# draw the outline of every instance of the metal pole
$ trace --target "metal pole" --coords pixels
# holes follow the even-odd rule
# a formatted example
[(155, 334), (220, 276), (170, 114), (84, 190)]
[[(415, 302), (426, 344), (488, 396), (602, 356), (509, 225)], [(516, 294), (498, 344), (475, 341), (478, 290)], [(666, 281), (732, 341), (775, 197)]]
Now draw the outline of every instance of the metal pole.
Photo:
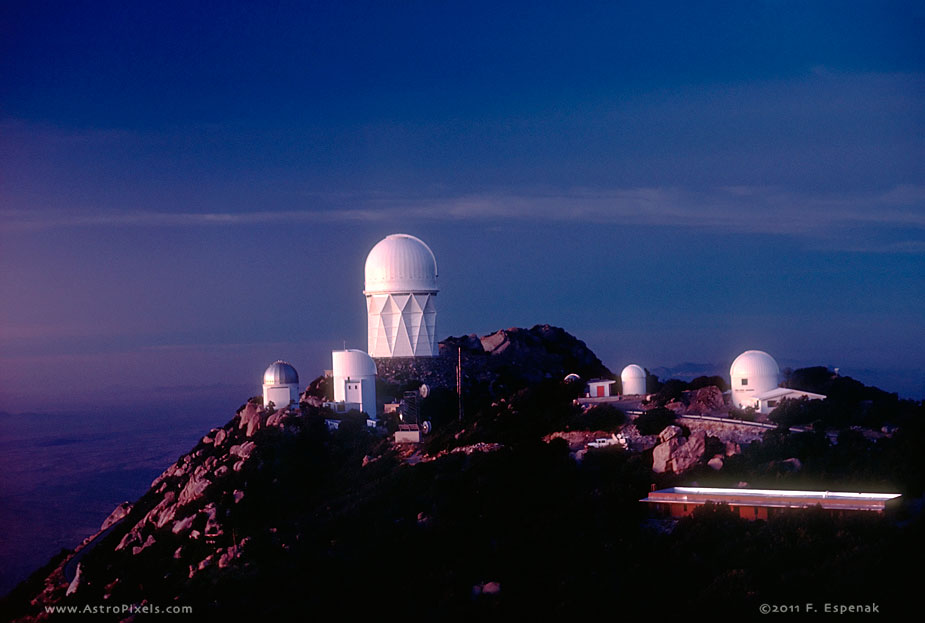
[(463, 409), (462, 386), (462, 378), (461, 355), (461, 346), (458, 350), (458, 360), (456, 372), (457, 391), (458, 399), (458, 416), (459, 422), (463, 422)]

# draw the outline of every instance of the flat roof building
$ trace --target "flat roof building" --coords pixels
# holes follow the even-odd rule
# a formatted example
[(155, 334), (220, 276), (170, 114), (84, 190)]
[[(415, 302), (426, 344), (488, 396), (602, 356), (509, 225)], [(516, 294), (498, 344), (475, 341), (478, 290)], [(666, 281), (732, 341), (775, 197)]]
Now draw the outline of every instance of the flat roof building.
[(604, 379), (592, 379), (587, 383), (588, 390), (587, 395), (590, 397), (607, 397), (611, 396), (611, 387), (615, 382), (614, 380)]
[(771, 515), (788, 510), (809, 508), (817, 506), (829, 511), (839, 512), (865, 511), (882, 512), (901, 495), (897, 493), (874, 493), (730, 488), (675, 487), (651, 492), (648, 497), (640, 501), (651, 505), (656, 510), (674, 517), (688, 516), (698, 507), (710, 502), (727, 504), (742, 517), (748, 519), (766, 519)]
[(753, 398), (757, 402), (756, 410), (763, 414), (770, 414), (784, 399), (797, 400), (801, 399), (814, 400), (824, 400), (827, 396), (819, 394), (795, 389), (779, 387), (757, 395)]

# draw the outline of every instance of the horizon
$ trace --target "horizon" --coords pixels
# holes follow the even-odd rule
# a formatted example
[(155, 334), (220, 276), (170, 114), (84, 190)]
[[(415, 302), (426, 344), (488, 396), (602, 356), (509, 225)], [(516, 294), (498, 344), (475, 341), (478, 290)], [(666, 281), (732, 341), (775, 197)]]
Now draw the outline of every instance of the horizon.
[(30, 2), (0, 6), (0, 163), (0, 412), (130, 407), (141, 402), (238, 404), (259, 392), (261, 373), (276, 358), (292, 361), (304, 383), (330, 367), (330, 351), (344, 346), (367, 349), (363, 275), (365, 255), (384, 235), (401, 232), (418, 236), (433, 249), (438, 263), (437, 338), (544, 324), (558, 325), (582, 341), (614, 372), (633, 362), (650, 369), (721, 365), (749, 348), (767, 351), (784, 367), (826, 366), (904, 398), (925, 399), (925, 84), (924, 7), (915, 2), (790, 3), (750, 6), (493, 5), (481, 3), (388, 7), (374, 3), (268, 7), (232, 2), (219, 9), (170, 1), (157, 7), (81, 2), (50, 10)]

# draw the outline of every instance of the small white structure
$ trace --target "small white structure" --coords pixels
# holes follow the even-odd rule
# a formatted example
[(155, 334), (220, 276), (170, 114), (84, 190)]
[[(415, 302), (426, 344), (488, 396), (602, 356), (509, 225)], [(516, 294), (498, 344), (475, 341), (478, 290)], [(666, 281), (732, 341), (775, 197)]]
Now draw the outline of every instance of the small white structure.
[(646, 395), (646, 374), (644, 369), (640, 366), (636, 364), (629, 364), (621, 371), (622, 395)]
[(277, 410), (281, 410), (299, 402), (299, 375), (292, 365), (282, 360), (277, 360), (266, 369), (263, 379), (263, 402), (266, 407), (272, 402)]
[(394, 444), (409, 443), (420, 443), (422, 438), (422, 432), (419, 426), (415, 424), (401, 424), (398, 429), (394, 434)]
[(770, 414), (784, 399), (791, 399), (798, 400), (804, 398), (808, 400), (824, 400), (826, 396), (820, 394), (793, 389), (779, 387), (760, 394), (754, 397), (757, 402), (757, 411), (763, 414)]
[(779, 383), (779, 368), (774, 358), (764, 351), (756, 350), (748, 350), (741, 354), (733, 361), (730, 370), (732, 402), (735, 407), (742, 408), (750, 407), (758, 408), (758, 396), (777, 388)]
[(391, 234), (375, 245), (368, 255), (365, 266), (365, 288), (368, 316), (368, 352), (373, 357), (432, 357), (438, 354), (436, 331), (436, 311), (434, 301), (437, 291), (437, 267), (434, 254), (422, 240), (407, 234)]
[(377, 370), (374, 360), (365, 352), (357, 349), (333, 350), (332, 355), (333, 364), (332, 377), (334, 405), (338, 406), (343, 405), (342, 412), (354, 409), (365, 412), (370, 418), (375, 419), (377, 414), (376, 403), (376, 380)]
[(611, 387), (615, 382), (614, 380), (602, 379), (593, 379), (588, 382), (588, 396), (592, 398), (599, 397), (607, 397), (611, 396)]

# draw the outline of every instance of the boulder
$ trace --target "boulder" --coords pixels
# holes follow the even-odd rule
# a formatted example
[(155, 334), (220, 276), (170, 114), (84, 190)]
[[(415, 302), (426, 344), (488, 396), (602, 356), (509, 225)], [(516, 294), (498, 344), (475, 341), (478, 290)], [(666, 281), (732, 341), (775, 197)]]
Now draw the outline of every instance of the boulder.
[(217, 564), (219, 568), (225, 568), (231, 565), (231, 563), (239, 556), (239, 548), (236, 546), (231, 546), (222, 551), (218, 558)]
[(179, 534), (186, 531), (190, 529), (195, 518), (195, 515), (191, 515), (183, 519), (176, 521), (172, 529), (172, 533)]
[(212, 482), (201, 475), (194, 475), (186, 484), (180, 493), (179, 500), (179, 504), (185, 504), (202, 496), (205, 491)]
[(210, 504), (205, 507), (203, 511), (206, 515), (207, 519), (203, 534), (206, 538), (213, 539), (222, 535), (223, 534), (223, 530), (220, 524), (217, 520), (217, 510), (214, 504)]
[(671, 438), (655, 447), (653, 451), (653, 470), (657, 473), (663, 473), (671, 469), (671, 459), (672, 455), (682, 443), (683, 438), (671, 437)]
[(703, 456), (705, 449), (705, 444), (706, 434), (701, 430), (691, 434), (686, 443), (678, 447), (676, 451), (671, 454), (671, 467), (674, 472), (678, 474), (682, 473), (699, 462)]
[(128, 502), (123, 502), (113, 510), (111, 514), (105, 519), (100, 528), (100, 531), (104, 531), (125, 517), (132, 508), (132, 504)]
[(76, 568), (76, 572), (74, 577), (70, 584), (69, 584), (65, 594), (69, 596), (76, 592), (79, 587), (81, 579), (81, 572), (82, 570), (80, 562), (78, 562)]
[(133, 547), (132, 550), (132, 555), (138, 555), (142, 551), (147, 548), (155, 544), (155, 540), (153, 535), (149, 535), (142, 545)]
[(144, 525), (146, 521), (151, 523), (161, 528), (168, 521), (172, 519), (175, 512), (175, 506), (176, 494), (172, 491), (168, 491), (157, 505), (149, 511), (145, 517), (133, 530), (137, 529)]
[(658, 436), (661, 443), (667, 442), (668, 440), (682, 435), (683, 431), (679, 426), (674, 425), (670, 425), (661, 431)]
[(724, 397), (722, 392), (717, 386), (709, 386), (697, 389), (690, 392), (689, 397), (688, 413), (707, 415), (726, 412)]
[(245, 429), (245, 433), (246, 437), (252, 437), (256, 431), (260, 429), (266, 422), (267, 411), (254, 402), (248, 402), (244, 409), (240, 413), (239, 429)]
[(256, 444), (252, 441), (248, 441), (243, 444), (230, 446), (229, 453), (235, 456), (237, 456), (243, 459), (247, 459), (251, 454), (256, 446)]

